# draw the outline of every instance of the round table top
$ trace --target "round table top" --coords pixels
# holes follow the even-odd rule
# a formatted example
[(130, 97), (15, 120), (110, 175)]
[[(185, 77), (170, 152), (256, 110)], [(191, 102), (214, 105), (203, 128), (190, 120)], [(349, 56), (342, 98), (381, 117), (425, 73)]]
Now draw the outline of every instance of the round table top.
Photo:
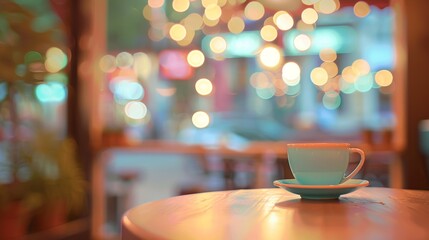
[(429, 217), (429, 191), (366, 187), (342, 196), (336, 200), (302, 200), (299, 196), (278, 188), (210, 192), (179, 196), (143, 204), (130, 210), (122, 217), (122, 239), (253, 239), (390, 239), (429, 239), (429, 226), (427, 221)]

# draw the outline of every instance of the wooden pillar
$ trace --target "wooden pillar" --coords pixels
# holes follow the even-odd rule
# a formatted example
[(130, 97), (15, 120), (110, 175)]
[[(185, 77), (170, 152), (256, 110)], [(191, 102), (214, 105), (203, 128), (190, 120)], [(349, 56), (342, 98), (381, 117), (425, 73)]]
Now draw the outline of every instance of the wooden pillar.
[(397, 49), (397, 69), (394, 75), (398, 81), (395, 90), (395, 96), (394, 103), (398, 122), (397, 131), (396, 142), (402, 150), (401, 157), (403, 162), (405, 181), (405, 188), (414, 189), (429, 189), (429, 179), (424, 156), (420, 148), (419, 130), (418, 126), (421, 120), (425, 119), (429, 119), (429, 80), (428, 76), (429, 64), (429, 25), (428, 2), (424, 0), (415, 0), (411, 1), (401, 0), (396, 0), (391, 2), (395, 10), (395, 38)]
[[(103, 125), (101, 121), (99, 112), (100, 92), (103, 87), (103, 83), (102, 74), (98, 67), (98, 61), (105, 52), (106, 46), (106, 24), (107, 4), (105, 0), (76, 0), (60, 1), (52, 0), (53, 4), (63, 16), (62, 19), (68, 33), (69, 45), (71, 56), (70, 62), (69, 85), (69, 91), (67, 109), (67, 132), (69, 137), (75, 139), (77, 146), (77, 155), (79, 163), (83, 170), (86, 179), (89, 184), (93, 182), (93, 167), (101, 146), (101, 130)], [(91, 189), (92, 186), (103, 187), (100, 185), (88, 184), (88, 210), (82, 214), (86, 217), (94, 218), (91, 208), (94, 206), (92, 197), (94, 191), (101, 191), (98, 189)], [(94, 236), (94, 225), (91, 224), (88, 235)]]

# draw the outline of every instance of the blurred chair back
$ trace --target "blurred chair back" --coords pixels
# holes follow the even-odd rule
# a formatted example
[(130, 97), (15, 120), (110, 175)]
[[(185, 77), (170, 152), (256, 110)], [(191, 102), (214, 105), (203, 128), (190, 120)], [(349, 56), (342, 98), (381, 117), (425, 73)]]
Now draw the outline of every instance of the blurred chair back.
[(422, 120), (419, 125), (420, 139), (420, 147), (423, 154), (425, 155), (427, 172), (429, 173), (429, 119), (425, 119), (427, 120)]

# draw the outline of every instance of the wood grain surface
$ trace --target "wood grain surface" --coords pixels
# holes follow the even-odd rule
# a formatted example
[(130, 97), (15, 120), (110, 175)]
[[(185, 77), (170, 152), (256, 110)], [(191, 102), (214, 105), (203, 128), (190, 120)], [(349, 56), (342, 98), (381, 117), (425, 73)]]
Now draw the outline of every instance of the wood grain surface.
[(429, 239), (429, 191), (424, 191), (367, 187), (346, 195), (341, 196), (338, 200), (302, 200), (299, 196), (280, 189), (274, 188), (211, 192), (180, 196), (144, 204), (130, 210), (122, 218), (122, 239), (297, 239), (378, 239)]

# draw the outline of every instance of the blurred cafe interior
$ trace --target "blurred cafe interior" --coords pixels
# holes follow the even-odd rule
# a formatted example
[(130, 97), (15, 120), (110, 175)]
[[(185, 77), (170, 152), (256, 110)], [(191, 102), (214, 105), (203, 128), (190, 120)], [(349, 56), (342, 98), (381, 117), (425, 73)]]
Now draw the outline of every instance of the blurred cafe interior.
[(0, 0), (0, 237), (25, 236), (29, 239), (120, 239), (120, 217), (128, 209), (139, 204), (177, 195), (229, 189), (256, 188), (271, 188), (273, 180), (292, 177), (287, 161), (286, 146), (287, 142), (348, 142), (365, 150), (368, 159), (358, 177), (370, 181), (370, 186), (413, 189), (429, 189), (429, 89), (428, 72), (429, 47), (428, 2), (420, 0), (156, 0)]

